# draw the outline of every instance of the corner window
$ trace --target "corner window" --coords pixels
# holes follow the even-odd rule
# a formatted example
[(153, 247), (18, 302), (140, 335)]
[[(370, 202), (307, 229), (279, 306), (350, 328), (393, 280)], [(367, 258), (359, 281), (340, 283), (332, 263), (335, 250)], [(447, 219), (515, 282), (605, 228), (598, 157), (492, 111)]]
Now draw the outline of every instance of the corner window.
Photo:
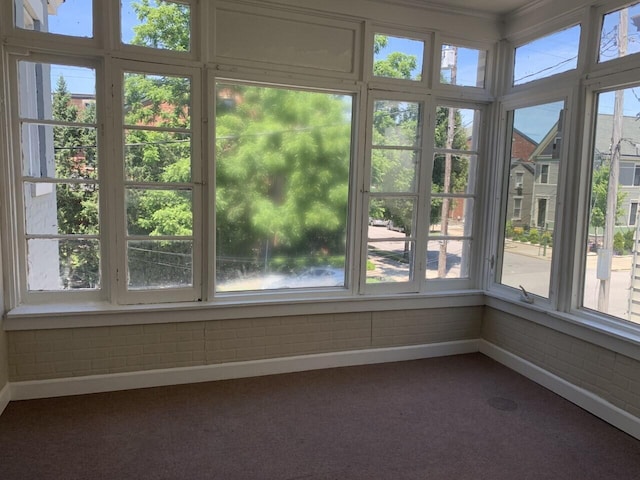
[(330, 287), (346, 287), (347, 239), (350, 182), (353, 96), (341, 94), (221, 82), (216, 84), (216, 292), (223, 292)]
[(583, 307), (640, 324), (640, 300), (637, 296), (640, 286), (637, 282), (640, 275), (634, 259), (637, 251), (636, 244), (638, 237), (638, 213), (637, 188), (635, 181), (637, 158), (636, 144), (640, 144), (640, 132), (636, 115), (640, 110), (640, 103), (634, 93), (635, 87), (598, 94), (594, 150), (591, 165), (591, 193), (588, 205), (589, 221), (584, 243), (586, 252), (583, 258), (584, 278)]
[(520, 85), (574, 69), (577, 67), (580, 35), (581, 29), (580, 24), (561, 31), (556, 32), (515, 48), (515, 57), (513, 81), (514, 86)]
[(560, 142), (562, 135), (562, 114), (565, 102), (552, 103), (517, 109), (509, 112), (511, 139), (510, 159), (506, 167), (506, 208), (503, 243), (500, 258), (499, 281), (504, 285), (515, 288), (524, 287), (528, 292), (547, 298), (550, 290), (557, 191), (557, 182), (550, 179), (557, 178), (561, 160), (556, 143)]

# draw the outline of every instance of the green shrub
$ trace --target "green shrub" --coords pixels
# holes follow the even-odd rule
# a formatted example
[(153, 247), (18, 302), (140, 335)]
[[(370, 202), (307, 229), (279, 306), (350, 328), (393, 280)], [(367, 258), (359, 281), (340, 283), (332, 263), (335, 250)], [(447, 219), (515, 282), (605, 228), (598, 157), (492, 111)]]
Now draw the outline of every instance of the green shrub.
[(530, 243), (534, 244), (538, 244), (540, 240), (540, 237), (537, 229), (531, 229), (528, 237)]
[(624, 239), (624, 250), (627, 252), (633, 252), (634, 248), (634, 230), (632, 229), (628, 229), (630, 230), (625, 231), (623, 235)]
[(622, 232), (619, 231), (615, 233), (614, 238), (613, 247), (614, 253), (618, 255), (622, 255), (624, 252), (624, 236)]
[(506, 223), (505, 232), (505, 236), (506, 238), (510, 238), (513, 237), (514, 233), (514, 228), (511, 221), (509, 221)]

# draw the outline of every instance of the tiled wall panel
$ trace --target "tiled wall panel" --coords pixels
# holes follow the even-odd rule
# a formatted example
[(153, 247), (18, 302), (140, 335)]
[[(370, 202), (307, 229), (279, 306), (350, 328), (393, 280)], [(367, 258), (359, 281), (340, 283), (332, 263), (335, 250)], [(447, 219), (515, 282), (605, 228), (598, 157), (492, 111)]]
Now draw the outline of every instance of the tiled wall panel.
[(510, 352), (527, 360), (564, 379), (599, 396), (640, 418), (640, 362), (609, 350), (498, 310), (486, 307), (482, 331), (482, 338)]
[(482, 307), (380, 312), (369, 312), (208, 321), (200, 322), (22, 331), (9, 331), (9, 376), (11, 381), (37, 380), (212, 364), (381, 347), (435, 343), (476, 338), (480, 335)]

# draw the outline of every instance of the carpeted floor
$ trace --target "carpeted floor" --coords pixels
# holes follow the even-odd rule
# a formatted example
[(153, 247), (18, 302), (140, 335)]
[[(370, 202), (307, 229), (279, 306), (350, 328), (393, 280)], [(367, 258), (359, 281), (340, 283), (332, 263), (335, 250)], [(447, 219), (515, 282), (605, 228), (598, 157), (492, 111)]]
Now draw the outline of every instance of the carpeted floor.
[(0, 418), (0, 478), (4, 480), (53, 479), (276, 479), (280, 480), (361, 479), (537, 479), (640, 479), (640, 442), (559, 397), (480, 354), (451, 357), (189, 385), (11, 403)]

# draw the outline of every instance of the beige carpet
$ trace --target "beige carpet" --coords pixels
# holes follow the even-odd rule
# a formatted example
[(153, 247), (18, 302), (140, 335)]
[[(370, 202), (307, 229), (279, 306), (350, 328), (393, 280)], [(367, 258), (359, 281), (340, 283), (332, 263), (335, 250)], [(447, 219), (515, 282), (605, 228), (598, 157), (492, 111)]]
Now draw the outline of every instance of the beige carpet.
[(506, 479), (619, 480), (640, 478), (640, 442), (559, 397), (480, 354), (460, 356), (171, 387), (11, 403), (0, 418), (0, 476), (1, 480), (26, 479), (312, 479)]

